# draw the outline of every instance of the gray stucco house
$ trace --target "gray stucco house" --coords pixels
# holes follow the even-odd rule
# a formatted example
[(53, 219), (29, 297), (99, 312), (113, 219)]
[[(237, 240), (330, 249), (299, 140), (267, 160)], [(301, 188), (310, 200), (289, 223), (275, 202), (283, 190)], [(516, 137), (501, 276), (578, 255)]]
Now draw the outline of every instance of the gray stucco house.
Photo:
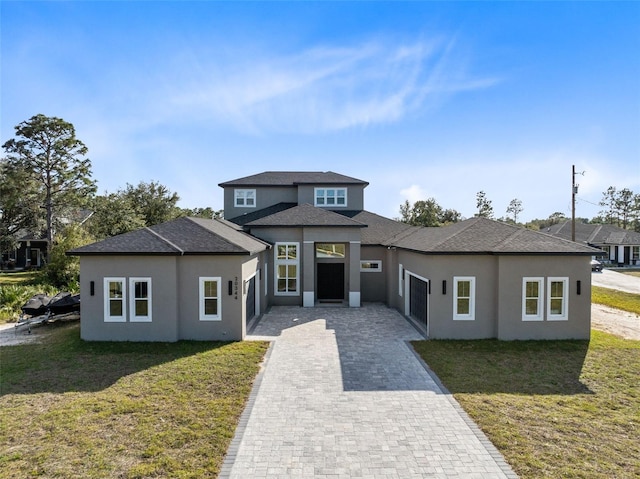
[(586, 339), (590, 334), (591, 277), (590, 258), (599, 251), (588, 246), (487, 219), (473, 218), (442, 228), (413, 227), (364, 210), (365, 181), (330, 172), (267, 172), (223, 183), (225, 220), (182, 218), (108, 239), (67, 252), (80, 257), (82, 306), (81, 337), (87, 340), (125, 340), (174, 341), (181, 339), (218, 340), (241, 340), (246, 336), (248, 323), (272, 305), (359, 307), (362, 302), (380, 302), (403, 313), (429, 338)]

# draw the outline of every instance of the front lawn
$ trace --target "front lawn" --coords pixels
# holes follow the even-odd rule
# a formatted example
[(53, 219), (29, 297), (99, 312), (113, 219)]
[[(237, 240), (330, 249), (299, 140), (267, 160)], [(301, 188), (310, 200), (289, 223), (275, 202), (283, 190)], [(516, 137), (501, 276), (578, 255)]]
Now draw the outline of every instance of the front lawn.
[(640, 314), (640, 294), (635, 294), (618, 290), (594, 286), (592, 286), (592, 303), (595, 303), (630, 312)]
[(640, 383), (638, 379), (640, 368), (640, 341), (624, 340), (592, 329), (592, 341), (521, 341), (505, 342), (494, 340), (470, 341), (421, 341), (413, 343), (415, 349), (435, 372), (465, 410), (488, 436), (521, 478), (640, 478)]
[(205, 478), (217, 476), (268, 344), (263, 342), (240, 342), (116, 343), (83, 342), (79, 337), (79, 324), (57, 326), (44, 344), (0, 347), (0, 359), (2, 379), (0, 389), (0, 477), (34, 477), (137, 478), (148, 477)]

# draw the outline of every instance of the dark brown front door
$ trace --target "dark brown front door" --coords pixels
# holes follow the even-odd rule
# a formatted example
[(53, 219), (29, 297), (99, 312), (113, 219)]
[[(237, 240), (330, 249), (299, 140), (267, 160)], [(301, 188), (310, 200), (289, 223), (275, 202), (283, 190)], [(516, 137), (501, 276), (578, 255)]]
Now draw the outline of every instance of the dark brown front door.
[(317, 263), (317, 294), (318, 300), (344, 300), (344, 263)]

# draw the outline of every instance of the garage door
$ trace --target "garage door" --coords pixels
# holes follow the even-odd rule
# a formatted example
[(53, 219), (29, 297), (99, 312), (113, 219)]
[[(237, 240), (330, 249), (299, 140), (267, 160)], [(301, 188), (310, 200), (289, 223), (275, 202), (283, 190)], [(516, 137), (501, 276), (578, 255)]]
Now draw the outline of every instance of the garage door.
[(428, 297), (428, 282), (420, 279), (414, 276), (409, 276), (410, 280), (410, 292), (409, 303), (410, 315), (420, 326), (424, 328), (425, 332), (427, 331), (428, 309), (427, 305)]
[(255, 298), (255, 281), (256, 277), (254, 275), (248, 282), (246, 302), (246, 322), (248, 323), (255, 315), (256, 310), (255, 305), (256, 307)]

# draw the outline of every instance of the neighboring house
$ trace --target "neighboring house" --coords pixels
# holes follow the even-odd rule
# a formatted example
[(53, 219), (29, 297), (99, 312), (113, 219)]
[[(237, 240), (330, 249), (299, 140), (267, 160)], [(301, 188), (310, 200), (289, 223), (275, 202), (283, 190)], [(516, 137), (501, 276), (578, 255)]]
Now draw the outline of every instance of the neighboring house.
[(48, 242), (44, 234), (37, 234), (21, 231), (16, 236), (15, 247), (1, 254), (0, 269), (26, 269), (39, 268), (45, 265), (47, 260)]
[[(618, 266), (631, 265), (640, 265), (640, 233), (607, 224), (594, 224), (576, 223), (575, 228), (575, 240), (577, 242), (603, 250), (606, 254), (600, 259), (604, 261)], [(571, 221), (568, 221), (551, 226), (544, 230), (547, 233), (558, 238), (571, 239), (572, 235)]]
[(89, 340), (141, 340), (174, 341), (180, 339), (244, 339), (249, 321), (272, 305), (314, 306), (325, 303), (359, 308), (362, 302), (381, 302), (401, 312), (430, 338), (585, 339), (590, 335), (591, 256), (599, 252), (594, 248), (483, 218), (474, 218), (442, 228), (423, 228), (411, 226), (364, 211), (364, 181), (331, 172), (267, 172), (219, 184), (224, 190), (225, 220), (180, 219), (122, 235), (70, 251), (81, 258), (82, 338)]
[[(38, 234), (22, 231), (16, 235), (16, 249), (2, 254), (2, 268), (25, 269), (39, 268), (45, 265), (47, 261), (48, 244), (49, 242), (44, 232)], [(64, 225), (75, 223), (82, 225), (93, 215), (92, 211), (81, 209), (72, 211), (66, 213), (65, 217), (60, 218), (60, 223)]]

